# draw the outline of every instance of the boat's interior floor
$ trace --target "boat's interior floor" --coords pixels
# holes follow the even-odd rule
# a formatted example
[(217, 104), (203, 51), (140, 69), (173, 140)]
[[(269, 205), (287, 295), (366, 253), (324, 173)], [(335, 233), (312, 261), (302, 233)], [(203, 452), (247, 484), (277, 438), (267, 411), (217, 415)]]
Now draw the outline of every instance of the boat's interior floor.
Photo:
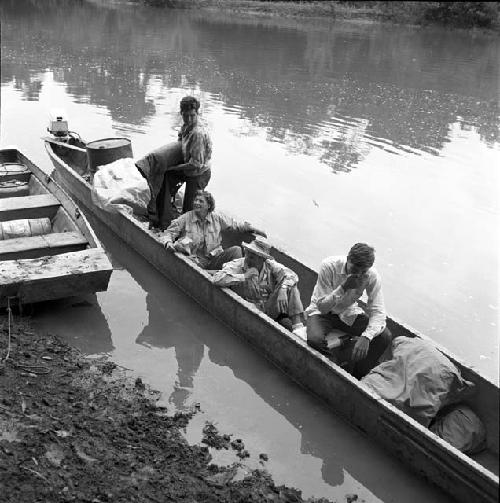
[(85, 250), (89, 244), (87, 240), (64, 210), (60, 202), (34, 175), (23, 163), (1, 163), (0, 168), (0, 260), (21, 259), (36, 259), (44, 256), (61, 254), (76, 251)]

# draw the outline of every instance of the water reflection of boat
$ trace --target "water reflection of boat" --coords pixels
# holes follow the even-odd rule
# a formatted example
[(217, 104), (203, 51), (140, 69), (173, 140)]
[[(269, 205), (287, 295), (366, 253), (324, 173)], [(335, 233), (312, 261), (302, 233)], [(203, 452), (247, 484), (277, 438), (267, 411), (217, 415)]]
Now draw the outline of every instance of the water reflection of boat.
[[(75, 146), (67, 148), (61, 143), (47, 138), (44, 145), (55, 167), (52, 176), (76, 198), (83, 208), (100, 220), (140, 254), (159, 271), (207, 309), (213, 315), (250, 343), (291, 377), (307, 389), (324, 400), (330, 407), (393, 453), (416, 471), (462, 502), (479, 501), (496, 501), (499, 487), (498, 477), (492, 470), (497, 470), (498, 445), (499, 399), (498, 387), (452, 356), (443, 348), (438, 348), (460, 368), (464, 378), (476, 384), (477, 393), (470, 400), (471, 407), (479, 414), (488, 431), (488, 452), (472, 458), (455, 449), (386, 401), (379, 398), (345, 371), (311, 348), (302, 340), (286, 330), (228, 289), (218, 289), (213, 286), (210, 275), (199, 268), (184, 256), (165, 252), (160, 236), (147, 229), (147, 223), (138, 221), (131, 215), (106, 213), (93, 205), (91, 197), (91, 185), (81, 176), (86, 170), (85, 149)], [(274, 248), (271, 253), (280, 262), (294, 270), (299, 275), (303, 303), (307, 304), (316, 280), (316, 273), (280, 250)], [(390, 317), (387, 324), (394, 335), (426, 338)], [(233, 240), (250, 240), (251, 236), (232, 236)], [(81, 159), (81, 164), (75, 162), (76, 157)], [(80, 148), (80, 156), (74, 153)]]
[(12, 297), (25, 304), (106, 290), (112, 270), (111, 265), (104, 251), (84, 216), (61, 188), (37, 166), (16, 149), (0, 149), (0, 305), (5, 306)]
[(32, 318), (32, 323), (43, 332), (48, 331), (55, 333), (62, 339), (70, 345), (89, 355), (101, 355), (110, 352), (114, 349), (111, 332), (108, 323), (95, 294), (85, 296), (71, 297), (38, 304)]

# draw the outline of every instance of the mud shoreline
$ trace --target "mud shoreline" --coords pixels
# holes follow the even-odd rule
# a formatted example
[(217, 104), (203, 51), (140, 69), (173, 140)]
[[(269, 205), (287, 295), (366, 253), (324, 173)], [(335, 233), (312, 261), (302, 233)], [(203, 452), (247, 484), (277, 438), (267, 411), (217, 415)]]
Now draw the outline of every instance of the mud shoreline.
[[(10, 324), (10, 352), (8, 358), (9, 325), (7, 317), (3, 312), (0, 316), (0, 456), (0, 483), (3, 501), (15, 503), (46, 502), (191, 502), (306, 502), (327, 503), (325, 498), (303, 499), (299, 490), (275, 485), (265, 467), (267, 456), (264, 452), (259, 455), (260, 470), (249, 470), (243, 462), (249, 455), (244, 446), (244, 439), (236, 439), (230, 434), (218, 432), (215, 426), (207, 423), (201, 444), (190, 446), (181, 432), (203, 404), (188, 413), (171, 415), (166, 408), (158, 406), (159, 394), (138, 379), (134, 381), (126, 372), (107, 359), (87, 358), (52, 335), (41, 336), (32, 330), (28, 319), (15, 319)], [(234, 449), (241, 461), (229, 466), (218, 466), (211, 463), (211, 449)], [(365, 501), (348, 493), (342, 501)]]

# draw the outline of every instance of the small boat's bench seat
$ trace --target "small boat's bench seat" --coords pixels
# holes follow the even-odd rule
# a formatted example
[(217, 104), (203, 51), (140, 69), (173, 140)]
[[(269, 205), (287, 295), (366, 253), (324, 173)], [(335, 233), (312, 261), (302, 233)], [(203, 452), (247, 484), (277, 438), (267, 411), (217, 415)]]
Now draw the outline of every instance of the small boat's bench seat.
[(31, 172), (24, 164), (16, 163), (0, 163), (0, 182), (15, 180), (23, 182), (28, 182), (31, 176)]
[(60, 205), (59, 201), (51, 194), (41, 194), (21, 197), (11, 197), (0, 200), (0, 222), (16, 219), (31, 218), (43, 218), (45, 217), (52, 218), (55, 214)]
[(29, 183), (17, 180), (3, 181), (0, 177), (0, 198), (2, 199), (10, 197), (21, 197), (29, 195), (30, 191)]
[(106, 254), (102, 248), (89, 248), (73, 253), (65, 253), (47, 257), (42, 257), (34, 259), (10, 260), (2, 262), (0, 269), (0, 305), (6, 305), (8, 297), (16, 295), (24, 304), (69, 296), (69, 292), (75, 293), (75, 283), (79, 285), (79, 292), (101, 291), (103, 284), (107, 285), (112, 269)]
[(0, 260), (38, 258), (44, 256), (48, 256), (82, 250), (86, 248), (88, 243), (84, 236), (78, 232), (65, 232), (61, 233), (54, 233), (42, 235), (9, 239), (0, 241)]

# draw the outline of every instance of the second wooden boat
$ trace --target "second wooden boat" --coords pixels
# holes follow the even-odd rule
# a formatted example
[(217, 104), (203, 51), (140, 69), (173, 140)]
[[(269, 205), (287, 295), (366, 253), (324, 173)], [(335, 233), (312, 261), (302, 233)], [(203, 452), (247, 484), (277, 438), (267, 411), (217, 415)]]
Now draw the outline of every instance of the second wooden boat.
[(112, 270), (111, 264), (85, 217), (71, 199), (54, 181), (17, 149), (1, 149), (0, 154), (0, 305), (33, 303), (106, 290)]

